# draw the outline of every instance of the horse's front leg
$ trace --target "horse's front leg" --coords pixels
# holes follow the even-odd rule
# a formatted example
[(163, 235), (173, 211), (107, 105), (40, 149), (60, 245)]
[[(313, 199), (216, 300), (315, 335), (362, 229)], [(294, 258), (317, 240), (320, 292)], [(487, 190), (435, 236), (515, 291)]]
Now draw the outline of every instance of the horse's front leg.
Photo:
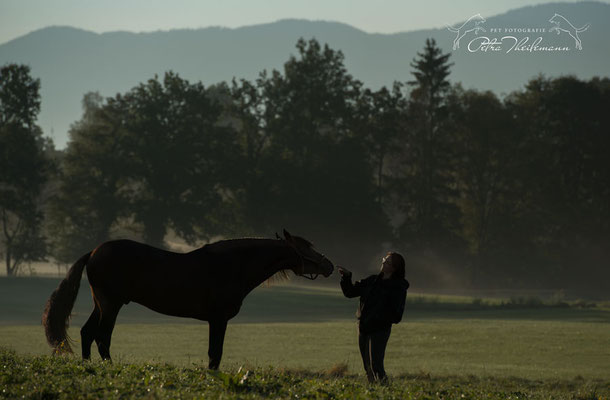
[(208, 352), (209, 360), (209, 369), (218, 369), (221, 359), (223, 351), (223, 347), (225, 335), (227, 324), (227, 320), (216, 320), (214, 321), (209, 321), (209, 348)]

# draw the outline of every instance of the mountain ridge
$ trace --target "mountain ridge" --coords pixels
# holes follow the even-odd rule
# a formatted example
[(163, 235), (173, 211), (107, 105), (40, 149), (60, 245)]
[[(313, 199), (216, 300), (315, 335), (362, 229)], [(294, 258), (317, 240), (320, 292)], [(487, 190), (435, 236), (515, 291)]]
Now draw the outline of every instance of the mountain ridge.
[[(187, 79), (208, 85), (237, 78), (255, 79), (262, 70), (282, 69), (283, 63), (297, 53), (295, 45), (298, 38), (314, 38), (344, 53), (346, 67), (351, 74), (373, 90), (393, 82), (410, 80), (410, 62), (422, 48), (426, 38), (433, 37), (445, 52), (452, 52), (453, 69), (450, 78), (452, 82), (461, 82), (467, 88), (488, 89), (500, 94), (519, 89), (531, 78), (541, 73), (551, 76), (574, 74), (583, 80), (598, 75), (606, 76), (610, 70), (610, 29), (604, 21), (610, 21), (610, 4), (597, 2), (551, 3), (519, 8), (487, 18), (484, 26), (538, 26), (550, 28), (548, 20), (555, 13), (563, 13), (578, 27), (590, 22), (591, 28), (582, 34), (583, 50), (556, 54), (517, 53), (511, 54), (468, 53), (463, 48), (453, 52), (451, 47), (455, 34), (442, 27), (390, 33), (369, 33), (347, 24), (323, 20), (285, 19), (274, 22), (232, 28), (224, 27), (187, 28), (146, 32), (117, 31), (98, 33), (75, 27), (57, 26), (42, 28), (0, 45), (0, 66), (11, 61), (31, 65), (33, 76), (41, 79), (42, 108), (39, 123), (46, 134), (51, 134), (59, 148), (65, 146), (69, 124), (80, 118), (82, 96), (88, 91), (98, 91), (105, 96), (113, 96), (170, 69)], [(548, 39), (567, 46), (573, 46), (574, 42), (566, 33), (560, 36), (547, 35)]]

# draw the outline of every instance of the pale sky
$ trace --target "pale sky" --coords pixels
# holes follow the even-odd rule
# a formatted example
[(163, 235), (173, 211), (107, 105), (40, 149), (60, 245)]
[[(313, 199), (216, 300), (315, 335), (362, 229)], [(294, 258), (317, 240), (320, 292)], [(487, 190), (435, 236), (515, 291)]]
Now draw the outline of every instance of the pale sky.
[(293, 18), (344, 22), (367, 32), (389, 33), (439, 27), (461, 21), (468, 16), (478, 13), (490, 16), (523, 6), (554, 2), (567, 2), (567, 0), (328, 0), (178, 0), (172, 1), (150, 0), (0, 0), (0, 44), (40, 28), (56, 25), (67, 25), (100, 33), (120, 30), (136, 32), (214, 26), (237, 27), (271, 22), (286, 18)]

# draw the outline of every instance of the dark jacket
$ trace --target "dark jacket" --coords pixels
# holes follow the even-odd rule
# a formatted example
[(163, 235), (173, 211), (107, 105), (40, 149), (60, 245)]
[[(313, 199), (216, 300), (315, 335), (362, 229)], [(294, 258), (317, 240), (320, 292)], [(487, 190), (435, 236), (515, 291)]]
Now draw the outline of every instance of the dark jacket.
[(407, 292), (410, 283), (404, 279), (382, 279), (381, 274), (370, 276), (353, 284), (350, 278), (343, 277), (341, 281), (341, 287), (345, 296), (349, 298), (360, 297), (360, 303), (356, 315), (359, 321), (359, 328), (361, 332), (368, 333), (389, 328), (391, 324), (400, 322), (404, 311)]

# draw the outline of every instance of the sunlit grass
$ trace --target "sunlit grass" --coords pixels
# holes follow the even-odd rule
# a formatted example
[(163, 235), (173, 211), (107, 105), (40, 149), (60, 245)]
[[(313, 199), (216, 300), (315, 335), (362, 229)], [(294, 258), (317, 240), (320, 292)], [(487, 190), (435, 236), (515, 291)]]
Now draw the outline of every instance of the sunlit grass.
[(580, 378), (568, 380), (551, 379), (547, 380), (533, 380), (507, 377), (490, 379), (473, 376), (438, 376), (425, 373), (407, 374), (395, 377), (386, 385), (369, 385), (360, 377), (347, 374), (341, 365), (328, 371), (316, 371), (269, 367), (261, 368), (242, 367), (220, 371), (209, 371), (201, 365), (179, 366), (161, 363), (85, 362), (70, 357), (28, 356), (18, 355), (0, 348), (0, 397), (13, 398), (43, 398), (47, 399), (64, 398), (157, 398), (161, 399), (188, 398), (283, 398), (386, 399), (522, 399), (606, 399), (610, 390), (607, 382)]
[[(533, 379), (545, 379), (554, 378), (569, 379), (579, 376), (587, 378), (607, 378), (610, 365), (610, 330), (607, 323), (556, 321), (482, 319), (449, 319), (408, 321), (394, 326), (386, 354), (386, 368), (391, 375), (423, 373), (438, 375), (468, 375), (505, 377), (512, 376)], [(236, 368), (240, 366), (302, 368), (318, 371), (328, 370), (339, 363), (346, 364), (350, 373), (360, 374), (362, 369), (358, 351), (356, 325), (352, 322), (324, 322), (320, 323), (301, 323), (229, 324), (221, 368)], [(168, 362), (178, 365), (207, 364), (207, 323), (195, 324), (118, 324), (113, 335), (112, 354), (115, 359), (125, 362)], [(0, 328), (0, 345), (15, 349), (18, 353), (35, 355), (50, 354), (41, 326), (5, 326)], [(78, 327), (72, 327), (69, 332), (73, 338), (79, 339)], [(80, 356), (80, 345), (74, 346)]]

